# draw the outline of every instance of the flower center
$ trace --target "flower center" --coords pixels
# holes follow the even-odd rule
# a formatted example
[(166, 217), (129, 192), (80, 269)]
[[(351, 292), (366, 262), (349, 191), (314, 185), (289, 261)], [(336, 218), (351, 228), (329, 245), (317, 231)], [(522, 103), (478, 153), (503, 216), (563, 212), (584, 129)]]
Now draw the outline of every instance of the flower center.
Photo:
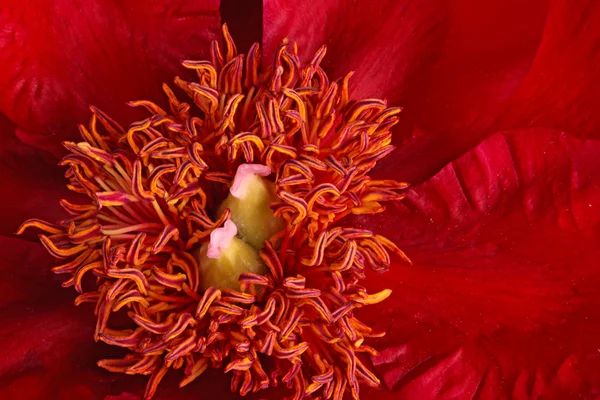
[[(197, 82), (175, 79), (176, 92), (164, 84), (170, 110), (148, 101), (134, 101), (130, 105), (147, 109), (150, 117), (124, 128), (95, 107), (89, 127), (80, 126), (83, 142), (64, 144), (71, 153), (63, 159), (72, 190), (82, 195), (82, 203), (60, 202), (71, 217), (55, 224), (35, 219), (24, 222), (19, 232), (31, 226), (42, 230), (40, 241), (61, 262), (52, 271), (69, 276), (62, 286), (73, 287), (79, 294), (74, 303), (94, 303), (97, 322), (94, 338), (129, 352), (123, 358), (101, 360), (98, 364), (111, 372), (150, 375), (144, 398), (149, 399), (168, 370), (180, 370), (181, 386), (189, 384), (209, 368), (220, 368), (231, 375), (231, 389), (243, 395), (283, 383), (297, 399), (307, 396), (340, 399), (347, 394), (358, 400), (360, 383), (377, 387), (379, 380), (365, 365), (364, 356), (377, 353), (364, 342), (382, 335), (358, 320), (357, 309), (385, 300), (391, 291), (369, 294), (364, 284), (367, 269), (382, 273), (390, 267), (392, 254), (409, 261), (391, 241), (371, 231), (347, 226), (343, 218), (350, 214), (374, 214), (384, 210), (382, 202), (400, 200), (407, 185), (393, 180), (374, 180), (368, 175), (377, 162), (392, 151), (390, 130), (398, 121), (399, 108), (388, 108), (386, 102), (377, 99), (349, 100), (349, 76), (331, 82), (320, 66), (326, 48), (320, 49), (309, 64), (301, 66), (296, 45), (282, 42), (269, 69), (262, 70), (258, 44), (246, 56), (238, 54), (225, 26), (224, 53), (216, 42), (212, 48), (212, 62), (185, 61), (182, 65), (197, 72)], [(120, 313), (118, 330), (113, 318)]]

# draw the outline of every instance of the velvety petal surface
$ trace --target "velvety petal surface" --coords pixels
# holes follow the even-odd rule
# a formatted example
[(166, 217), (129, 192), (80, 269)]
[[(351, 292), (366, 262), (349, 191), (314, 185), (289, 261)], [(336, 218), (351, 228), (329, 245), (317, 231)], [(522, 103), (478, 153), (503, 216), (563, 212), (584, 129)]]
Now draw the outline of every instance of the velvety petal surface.
[(392, 288), (394, 292), (385, 305), (365, 313), (363, 317), (389, 333), (375, 345), (382, 353), (372, 360), (388, 390), (401, 398), (412, 399), (481, 398), (485, 399), (592, 398), (600, 392), (600, 267), (600, 141), (576, 139), (568, 134), (530, 129), (496, 134), (447, 166), (427, 182), (411, 189), (406, 199), (377, 219), (361, 218), (357, 222), (392, 237), (414, 262), (411, 266), (397, 265), (390, 273), (372, 276), (373, 289)]
[(600, 42), (600, 3), (592, 0), (581, 1), (555, 0), (551, 5), (541, 44), (533, 64), (517, 93), (507, 115), (508, 123), (518, 126), (528, 125), (533, 126), (543, 126), (568, 131), (578, 136), (600, 138), (600, 115), (597, 110), (600, 103), (600, 56), (598, 49)]
[(60, 287), (59, 280), (50, 273), (49, 269), (52, 264), (52, 259), (41, 245), (15, 238), (0, 236), (0, 271), (3, 277), (0, 284), (0, 344), (3, 349), (0, 359), (0, 399), (42, 399), (56, 376), (56, 372), (67, 368), (76, 369), (77, 354), (83, 354), (91, 342), (89, 339), (93, 333), (93, 316), (73, 307), (73, 295)]
[[(39, 218), (51, 221), (57, 221), (67, 216), (59, 204), (59, 200), (63, 198), (73, 200), (77, 197), (66, 188), (67, 181), (64, 177), (65, 169), (58, 166), (58, 161), (49, 153), (26, 145), (16, 137), (13, 124), (5, 121), (4, 125), (0, 121), (0, 169), (1, 183), (0, 208), (0, 235), (13, 235), (24, 221), (30, 218)], [(27, 238), (36, 238), (31, 234), (27, 234)]]
[(19, 128), (19, 138), (36, 147), (56, 152), (60, 150), (60, 141), (75, 136), (77, 123), (85, 123), (89, 118), (89, 106), (93, 104), (116, 118), (125, 118), (131, 115), (124, 102), (139, 99), (159, 99), (162, 82), (172, 82), (173, 76), (185, 72), (178, 62), (183, 59), (195, 58), (206, 59), (209, 53), (210, 41), (215, 38), (220, 23), (217, 0), (168, 1), (162, 0), (148, 2), (136, 0), (112, 1), (98, 0), (84, 1), (6, 0), (0, 9), (0, 112), (6, 114)]
[(488, 1), (394, 0), (378, 2), (376, 7), (370, 1), (328, 0), (316, 3), (306, 0), (295, 1), (267, 0), (264, 5), (264, 38), (265, 52), (270, 55), (284, 36), (298, 42), (302, 54), (307, 60), (322, 43), (328, 45), (328, 54), (322, 64), (333, 80), (353, 70), (354, 97), (386, 97), (392, 105), (404, 106), (403, 120), (396, 134), (396, 144), (402, 147), (398, 152), (396, 166), (402, 179), (417, 182), (429, 177), (446, 163), (493, 132), (493, 124), (506, 102), (529, 70), (542, 36), (548, 1)]

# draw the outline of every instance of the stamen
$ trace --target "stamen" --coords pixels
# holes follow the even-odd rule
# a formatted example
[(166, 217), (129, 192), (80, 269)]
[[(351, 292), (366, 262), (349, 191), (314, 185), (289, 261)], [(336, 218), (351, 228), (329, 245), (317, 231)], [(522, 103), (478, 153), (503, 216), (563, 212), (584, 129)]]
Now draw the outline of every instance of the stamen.
[[(162, 378), (171, 369), (183, 376), (179, 386), (187, 385), (209, 368), (217, 368), (231, 374), (231, 389), (244, 395), (284, 383), (295, 400), (307, 397), (341, 400), (344, 396), (359, 399), (359, 384), (380, 385), (363, 357), (375, 353), (368, 340), (384, 335), (359, 321), (359, 309), (377, 304), (393, 294), (388, 289), (369, 295), (367, 271), (384, 272), (392, 266), (392, 257), (410, 263), (406, 255), (390, 240), (369, 230), (346, 227), (344, 217), (350, 214), (369, 215), (383, 211), (386, 202), (402, 200), (407, 185), (401, 182), (372, 179), (369, 174), (379, 160), (393, 152), (390, 129), (397, 123), (400, 110), (379, 99), (350, 100), (350, 74), (331, 82), (320, 65), (327, 48), (320, 48), (310, 63), (302, 67), (296, 44), (284, 39), (270, 64), (262, 62), (258, 44), (253, 45), (246, 59), (238, 53), (225, 25), (223, 31), (225, 50), (216, 42), (211, 46), (212, 61), (184, 61), (183, 66), (196, 72), (198, 79), (191, 83), (176, 77), (177, 94), (166, 85), (162, 86), (170, 106), (166, 110), (145, 99), (128, 103), (146, 110), (149, 116), (125, 129), (94, 106), (89, 127), (79, 126), (83, 142), (64, 144), (70, 153), (63, 161), (71, 190), (81, 194), (81, 204), (60, 201), (71, 218), (53, 224), (31, 218), (17, 232), (33, 227), (43, 232), (39, 237), (45, 248), (58, 260), (53, 272), (68, 275), (63, 285), (79, 292), (74, 304), (95, 303), (96, 326), (93, 338), (131, 351), (122, 359), (99, 360), (98, 365), (114, 373), (149, 375), (145, 399), (152, 398)], [(126, 323), (115, 330), (113, 314)]]

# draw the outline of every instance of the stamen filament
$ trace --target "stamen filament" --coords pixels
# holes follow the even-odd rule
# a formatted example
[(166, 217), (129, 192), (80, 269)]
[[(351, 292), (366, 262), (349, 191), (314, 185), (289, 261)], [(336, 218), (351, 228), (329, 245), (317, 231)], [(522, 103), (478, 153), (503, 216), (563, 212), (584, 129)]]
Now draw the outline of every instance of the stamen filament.
[(119, 228), (114, 228), (111, 226), (106, 226), (102, 229), (102, 233), (106, 235), (117, 235), (134, 231), (139, 231), (158, 230), (160, 231), (163, 227), (163, 225), (156, 223), (145, 223), (141, 224), (133, 225), (129, 225)]

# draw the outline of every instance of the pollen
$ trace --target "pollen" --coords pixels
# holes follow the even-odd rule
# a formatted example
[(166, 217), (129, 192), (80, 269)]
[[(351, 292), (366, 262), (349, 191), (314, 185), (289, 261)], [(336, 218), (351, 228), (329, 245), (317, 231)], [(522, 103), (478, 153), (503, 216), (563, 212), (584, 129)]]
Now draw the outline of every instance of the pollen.
[(72, 287), (78, 294), (74, 304), (90, 303), (97, 319), (94, 339), (123, 349), (123, 358), (99, 360), (98, 366), (115, 373), (148, 375), (145, 399), (152, 398), (166, 373), (179, 374), (181, 387), (190, 383), (211, 367), (231, 376), (230, 390), (243, 395), (282, 385), (291, 399), (360, 397), (360, 385), (379, 386), (379, 379), (368, 367), (367, 357), (376, 353), (368, 341), (384, 334), (359, 321), (360, 310), (387, 299), (391, 290), (368, 294), (368, 271), (386, 272), (395, 256), (400, 262), (410, 262), (394, 243), (375, 232), (350, 226), (347, 216), (383, 212), (386, 202), (402, 200), (407, 184), (391, 180), (372, 179), (369, 174), (378, 162), (393, 151), (390, 129), (398, 122), (400, 110), (379, 99), (352, 100), (349, 95), (351, 73), (332, 82), (320, 65), (327, 50), (323, 46), (306, 65), (301, 63), (296, 44), (284, 39), (270, 61), (263, 64), (258, 44), (253, 45), (247, 55), (239, 55), (225, 25), (223, 44), (213, 43), (211, 61), (184, 61), (182, 65), (198, 75), (192, 82), (176, 77), (173, 85), (163, 85), (168, 108), (143, 99), (128, 104), (145, 109), (148, 117), (125, 128), (94, 106), (89, 125), (79, 127), (83, 141), (63, 143), (69, 153), (60, 163), (67, 168), (68, 188), (81, 195), (79, 202), (60, 201), (70, 218), (60, 221), (27, 220), (18, 231), (33, 227), (41, 231), (40, 242), (58, 260), (53, 272), (65, 275), (64, 287)]

